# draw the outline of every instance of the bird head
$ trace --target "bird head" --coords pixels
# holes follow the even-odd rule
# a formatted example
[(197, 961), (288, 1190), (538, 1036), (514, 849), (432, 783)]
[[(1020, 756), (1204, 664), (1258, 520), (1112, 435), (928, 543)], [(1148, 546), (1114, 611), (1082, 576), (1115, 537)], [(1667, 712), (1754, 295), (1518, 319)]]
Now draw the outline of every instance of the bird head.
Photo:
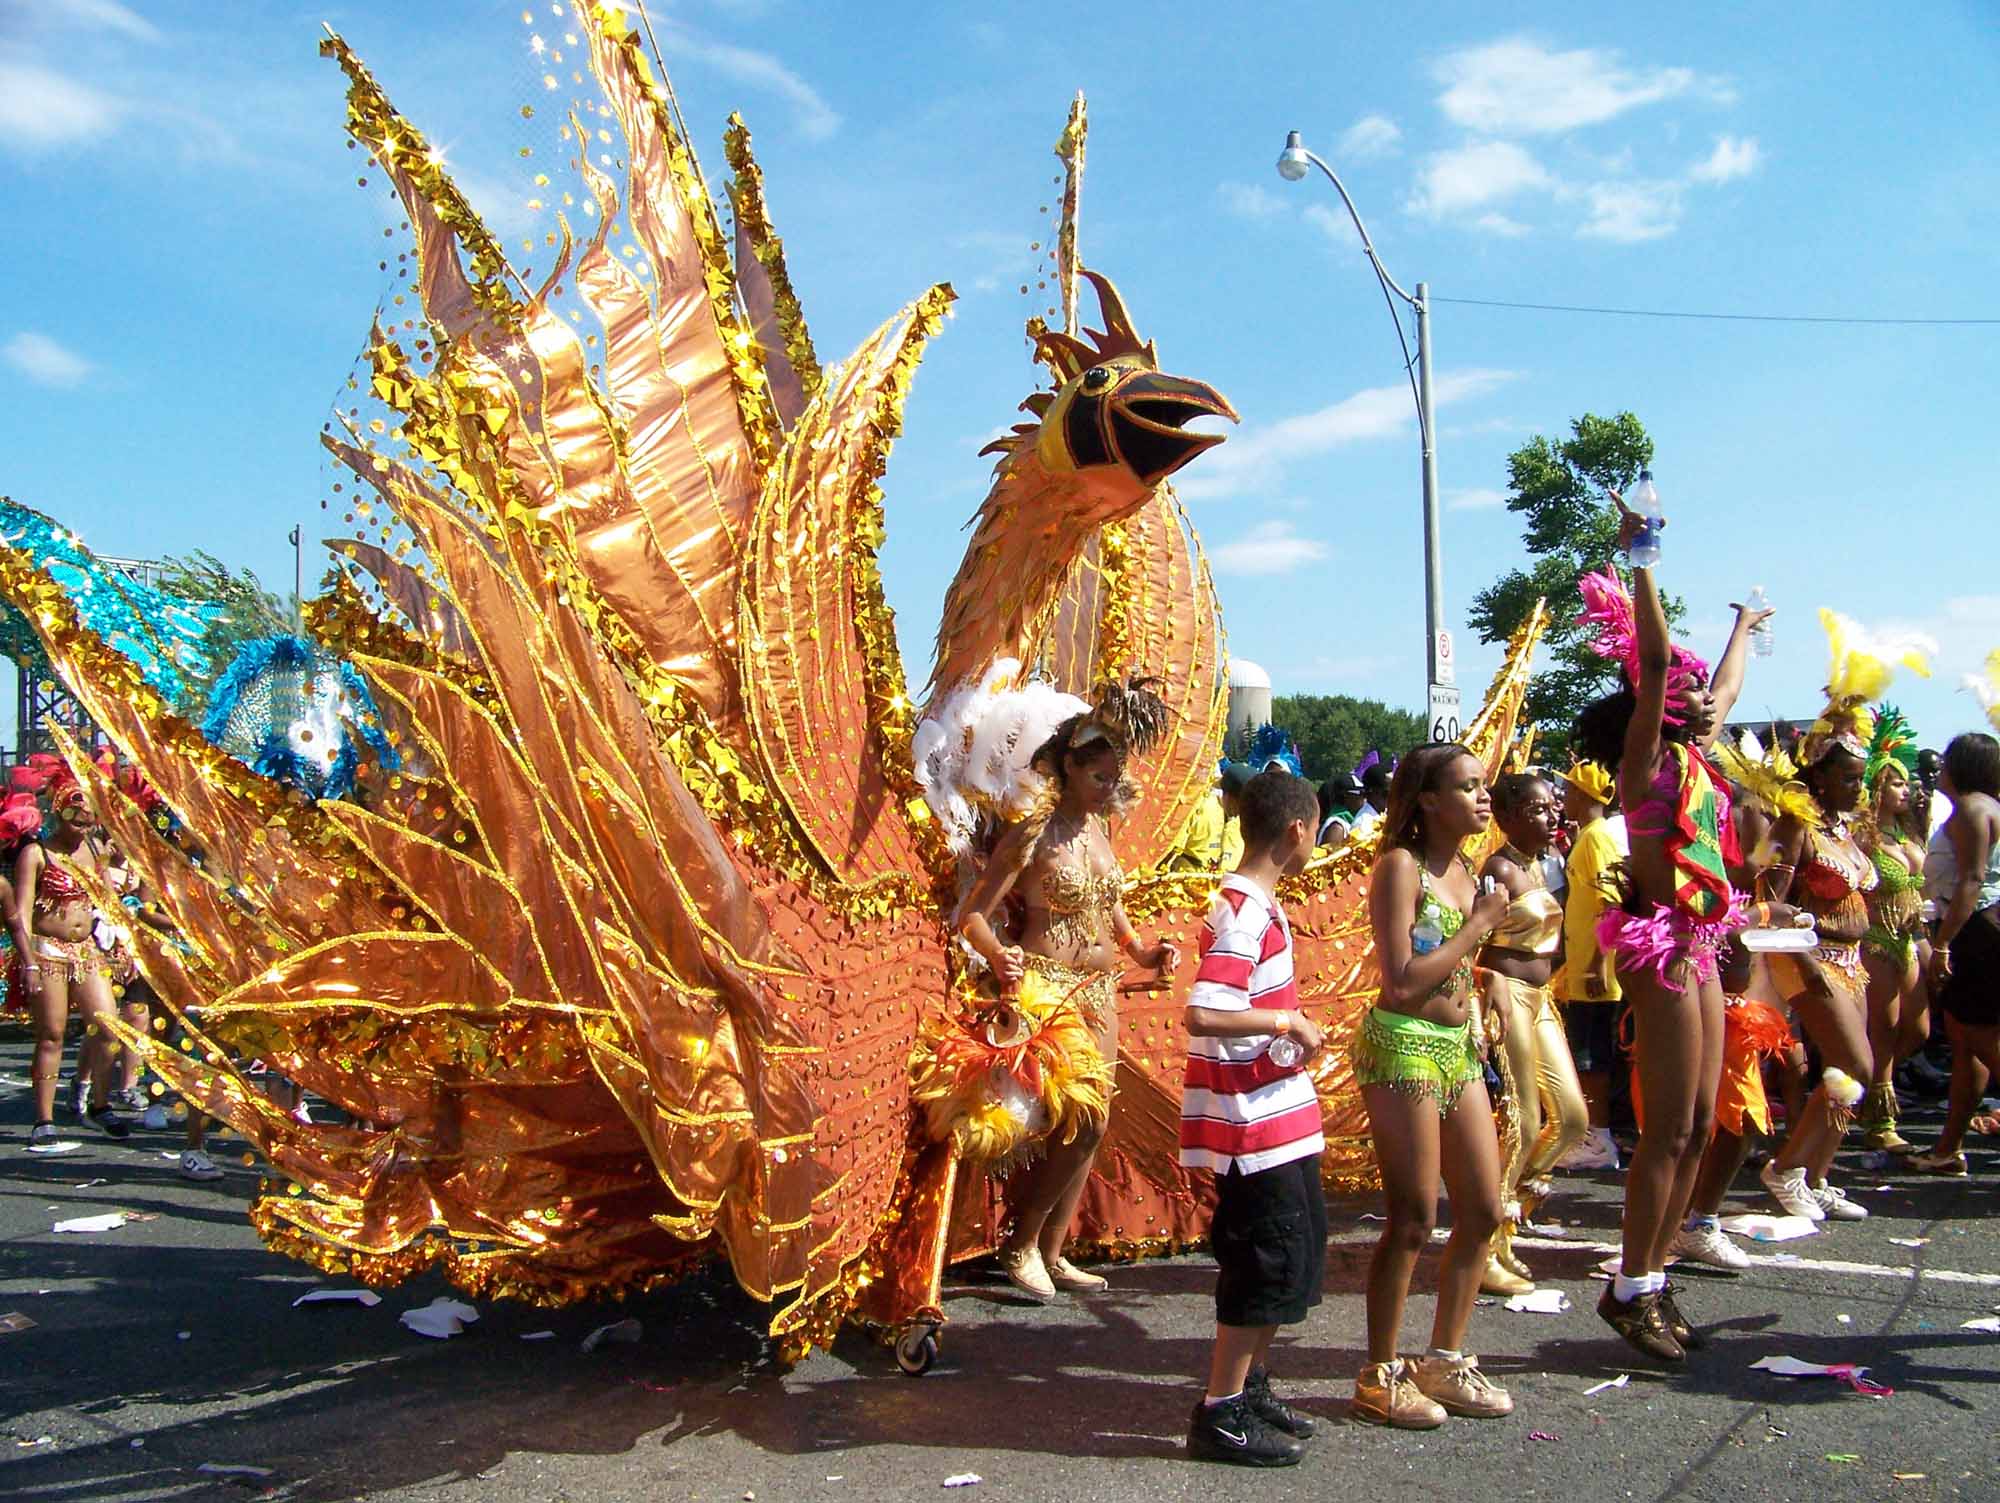
[(1204, 451), (1224, 441), (1221, 433), (1188, 430), (1185, 425), (1197, 417), (1220, 416), (1236, 422), (1237, 414), (1225, 397), (1205, 383), (1160, 371), (1153, 343), (1139, 340), (1113, 284), (1098, 273), (1082, 273), (1097, 290), (1105, 331), (1087, 331), (1089, 342), (1030, 323), (1038, 358), (1049, 367), (1057, 382), (1055, 391), (1035, 393), (1020, 405), (1038, 421), (1022, 424), (980, 452), (1031, 455), (1047, 475), (1073, 477), (1079, 499), (1096, 520), (1110, 521), (1137, 508), (1159, 484)]

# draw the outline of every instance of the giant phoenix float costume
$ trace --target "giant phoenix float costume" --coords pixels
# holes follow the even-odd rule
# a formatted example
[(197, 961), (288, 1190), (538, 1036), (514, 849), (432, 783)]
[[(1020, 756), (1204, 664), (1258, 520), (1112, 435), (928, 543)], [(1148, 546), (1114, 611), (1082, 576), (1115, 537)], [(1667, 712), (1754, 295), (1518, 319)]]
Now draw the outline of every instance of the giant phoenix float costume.
[[(377, 1283), (436, 1266), (468, 1291), (554, 1302), (651, 1286), (720, 1255), (797, 1352), (856, 1315), (928, 1335), (944, 1260), (989, 1246), (1005, 1201), (987, 1175), (956, 1175), (911, 1094), (914, 1056), (972, 991), (946, 921), (963, 879), (946, 797), (920, 784), (913, 746), (927, 716), (1010, 660), (1072, 694), (1136, 671), (1157, 676), (1172, 718), (1114, 835), (1126, 871), (1156, 866), (1211, 783), (1227, 715), (1220, 613), (1197, 542), (1165, 479), (1220, 438), (1183, 425), (1231, 409), (1208, 385), (1165, 373), (1110, 282), (1077, 267), (1073, 228), (1084, 131), (1080, 103), (1058, 148), (1070, 170), (1060, 252), (1066, 328), (1030, 327), (1052, 385), (1024, 403), (944, 606), (929, 692), (910, 693), (878, 573), (884, 463), (917, 362), (953, 296), (941, 285), (900, 311), (837, 367), (817, 362), (741, 125), (731, 122), (734, 258), (662, 80), (617, 11), (582, 5), (573, 21), (603, 99), (572, 139), (622, 137), (622, 169), (586, 152), (574, 164), (595, 224), (539, 284), (524, 283), (421, 138), (337, 37), (324, 45), (349, 76), (349, 130), (394, 185), (412, 229), (419, 322), (375, 327), (365, 381), (385, 418), (345, 409), (323, 441), (362, 493), (411, 532), (412, 550), (342, 547), (371, 587), (344, 583), (307, 607), (310, 630), (366, 678), (402, 764), (338, 803), (266, 781), (201, 738), (24, 553), (0, 549), (0, 589), (36, 627), (57, 670), (124, 755), (201, 841), (194, 867), (82, 756), (75, 759), (111, 832), (181, 927), (179, 945), (140, 931), (141, 963), (161, 998), (193, 1026), (184, 1051), (152, 1050), (171, 1085), (248, 1135), (274, 1172), (251, 1216), (270, 1246)], [(1176, 977), (1126, 996), (1115, 1113), (1082, 1214), (1082, 1237), (1113, 1256), (1172, 1249), (1203, 1236), (1205, 1204), (1176, 1162), (1182, 1007), (1193, 958)], [(1364, 847), (1315, 866), (1289, 891), (1302, 996), (1339, 1033), (1369, 998)], [(1332, 1175), (1358, 1183), (1370, 1170), (1360, 1099), (1332, 1048), (1323, 1080)], [(299, 1126), (236, 1075), (231, 1057), (257, 1055), (345, 1110), (353, 1126)], [(1124, 894), (1133, 919), (1192, 934), (1213, 875), (1139, 875)], [(1470, 738), (1497, 765), (1510, 739), (1536, 626), (1518, 637)], [(1073, 316), (1079, 280), (1094, 288), (1103, 331), (1082, 335)], [(615, 222), (637, 249), (623, 260), (606, 245)]]

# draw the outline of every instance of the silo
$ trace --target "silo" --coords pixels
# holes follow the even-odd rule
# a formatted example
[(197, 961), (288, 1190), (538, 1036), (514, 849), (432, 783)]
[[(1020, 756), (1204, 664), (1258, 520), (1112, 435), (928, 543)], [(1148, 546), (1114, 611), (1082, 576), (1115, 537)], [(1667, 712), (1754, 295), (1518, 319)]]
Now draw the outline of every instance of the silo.
[(1272, 713), (1272, 688), (1270, 676), (1262, 667), (1246, 659), (1232, 658), (1229, 663), (1229, 693), (1227, 755), (1240, 758), (1257, 728), (1270, 721)]

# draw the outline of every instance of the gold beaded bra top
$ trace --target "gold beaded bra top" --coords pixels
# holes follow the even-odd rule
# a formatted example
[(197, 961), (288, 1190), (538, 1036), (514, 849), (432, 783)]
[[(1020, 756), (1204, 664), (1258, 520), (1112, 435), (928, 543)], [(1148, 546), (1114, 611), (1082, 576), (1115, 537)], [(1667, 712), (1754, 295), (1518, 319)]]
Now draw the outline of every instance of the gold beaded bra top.
[(1056, 863), (1042, 877), (1043, 902), (1050, 917), (1045, 933), (1050, 947), (1084, 949), (1108, 942), (1110, 936), (1109, 915), (1121, 898), (1124, 879), (1119, 869), (1100, 874), (1082, 866)]

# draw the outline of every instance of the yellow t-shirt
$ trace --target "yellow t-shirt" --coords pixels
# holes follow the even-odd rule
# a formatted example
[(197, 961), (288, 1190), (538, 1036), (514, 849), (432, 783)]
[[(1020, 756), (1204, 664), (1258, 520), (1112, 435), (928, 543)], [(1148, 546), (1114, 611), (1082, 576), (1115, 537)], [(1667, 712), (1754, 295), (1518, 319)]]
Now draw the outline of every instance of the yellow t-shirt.
[[(1619, 1001), (1622, 995), (1611, 958), (1599, 948), (1596, 929), (1604, 910), (1621, 902), (1624, 857), (1606, 821), (1599, 818), (1579, 829), (1566, 864), (1567, 881), (1564, 922), (1566, 961), (1556, 980), (1558, 997), (1569, 1002)], [(1599, 985), (1594, 996), (1585, 983), (1593, 977)]]
[(1162, 870), (1211, 870), (1223, 867), (1225, 819), (1219, 795), (1212, 790), (1194, 807), (1174, 848), (1160, 863)]

